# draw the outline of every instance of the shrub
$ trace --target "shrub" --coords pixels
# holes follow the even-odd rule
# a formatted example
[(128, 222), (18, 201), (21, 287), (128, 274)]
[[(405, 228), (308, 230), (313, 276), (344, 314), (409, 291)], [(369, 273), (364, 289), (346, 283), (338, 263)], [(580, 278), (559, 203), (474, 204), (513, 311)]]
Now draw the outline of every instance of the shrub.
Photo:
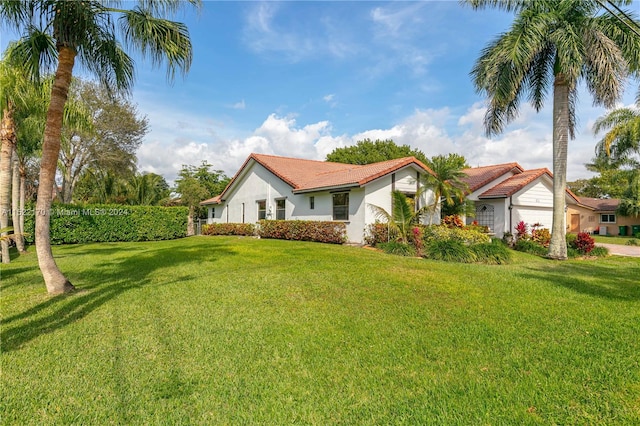
[(520, 221), (515, 227), (516, 235), (516, 239), (518, 240), (525, 239), (529, 237), (528, 231), (528, 227), (524, 221)]
[(409, 241), (415, 249), (416, 255), (421, 256), (424, 244), (423, 235), (423, 230), (420, 226), (416, 226), (412, 228), (412, 231), (409, 238)]
[(507, 264), (511, 259), (511, 252), (501, 240), (495, 240), (490, 243), (483, 243), (470, 246), (470, 249), (475, 256), (477, 261), (486, 264)]
[(547, 253), (547, 249), (539, 244), (531, 240), (522, 238), (516, 241), (514, 248), (515, 250), (523, 252), (540, 256), (545, 256)]
[(636, 239), (629, 239), (625, 244), (625, 245), (634, 246), (640, 246), (640, 240)]
[(364, 239), (366, 244), (373, 246), (392, 241), (396, 241), (398, 237), (397, 232), (395, 229), (389, 227), (388, 224), (376, 221), (375, 223), (369, 224), (365, 230), (365, 235)]
[(378, 245), (385, 253), (403, 256), (416, 256), (416, 250), (412, 245), (398, 242), (390, 241), (392, 242), (381, 243)]
[(444, 225), (450, 228), (463, 228), (464, 224), (462, 220), (459, 216), (455, 215), (448, 215), (450, 216), (445, 216), (442, 220), (442, 225)]
[(426, 244), (423, 256), (429, 259), (463, 263), (472, 263), (476, 260), (476, 256), (467, 246), (460, 241), (454, 240), (441, 240), (435, 239)]
[[(180, 207), (105, 205), (92, 204), (88, 205), (77, 205), (53, 204), (50, 213), (50, 238), (51, 244), (65, 244), (99, 242), (149, 241), (181, 238), (186, 236), (188, 207)], [(25, 232), (27, 242), (34, 243), (35, 235), (35, 212), (32, 205), (25, 212)]]
[(567, 246), (569, 247), (573, 247), (576, 239), (577, 239), (577, 235), (575, 234), (568, 234), (570, 233), (566, 234), (566, 238)]
[(531, 233), (531, 239), (544, 247), (548, 247), (550, 243), (551, 237), (550, 231), (546, 227), (541, 229), (533, 229)]
[(319, 242), (341, 244), (347, 241), (345, 222), (323, 221), (281, 220), (262, 220), (259, 224), (259, 228), (258, 233), (260, 237), (265, 238)]
[(592, 256), (599, 257), (605, 257), (609, 256), (609, 250), (605, 247), (599, 246), (597, 246), (593, 248), (589, 254)]
[(595, 242), (593, 238), (587, 233), (582, 232), (578, 234), (576, 239), (573, 243), (573, 247), (581, 253), (584, 254), (589, 254), (593, 250), (595, 246)]
[(455, 227), (453, 228), (449, 228), (443, 225), (433, 225), (429, 226), (423, 227), (423, 232), (425, 245), (435, 240), (439, 241), (446, 240), (450, 240), (457, 241), (464, 244), (469, 245), (484, 243), (489, 243), (491, 240), (488, 234), (487, 234), (473, 230), (464, 229)]
[(228, 235), (249, 236), (254, 235), (256, 230), (255, 225), (248, 223), (223, 223), (215, 224), (211, 224), (203, 225), (202, 230), (202, 235)]

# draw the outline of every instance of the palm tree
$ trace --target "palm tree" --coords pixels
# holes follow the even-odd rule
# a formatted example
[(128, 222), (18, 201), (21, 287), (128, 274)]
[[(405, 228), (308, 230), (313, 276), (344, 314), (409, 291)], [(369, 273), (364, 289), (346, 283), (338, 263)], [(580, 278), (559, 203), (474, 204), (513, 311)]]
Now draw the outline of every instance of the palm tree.
[[(621, 19), (609, 13), (600, 15), (601, 7), (597, 0), (466, 0), (475, 9), (494, 7), (517, 14), (509, 31), (500, 35), (483, 50), (471, 73), (476, 89), (487, 96), (488, 108), (484, 118), (485, 132), (490, 136), (500, 133), (508, 123), (517, 116), (520, 103), (525, 97), (538, 112), (542, 108), (549, 89), (553, 87), (553, 212), (552, 235), (548, 256), (555, 259), (567, 259), (565, 206), (568, 139), (574, 137), (578, 83), (582, 80), (593, 97), (595, 104), (611, 108), (621, 96), (625, 79), (630, 73), (638, 75), (640, 63), (640, 38), (633, 34)], [(630, 12), (626, 12), (627, 16), (634, 18)]]
[[(396, 235), (400, 243), (407, 244), (409, 240), (409, 232), (420, 220), (428, 206), (416, 210), (413, 204), (409, 200), (405, 194), (395, 189), (392, 193), (392, 202), (391, 213), (380, 206), (369, 204), (369, 208), (373, 211), (376, 216), (387, 224), (393, 232), (389, 233)], [(417, 199), (422, 194), (415, 194)]]
[(445, 206), (452, 206), (458, 203), (463, 203), (465, 196), (465, 191), (469, 186), (461, 180), (466, 176), (462, 170), (468, 166), (464, 157), (457, 154), (450, 154), (446, 156), (438, 155), (426, 160), (426, 164), (433, 172), (433, 174), (425, 174), (422, 182), (423, 186), (431, 188), (434, 193), (434, 203), (430, 208), (433, 214), (436, 210), (438, 205)]
[[(84, 1), (48, 0), (35, 0), (24, 2), (0, 0), (0, 19), (23, 35), (13, 51), (13, 57), (30, 70), (32, 75), (38, 77), (42, 68), (56, 69), (46, 121), (42, 150), (36, 211), (35, 241), (39, 264), (48, 292), (54, 294), (72, 291), (74, 287), (58, 268), (52, 254), (49, 236), (49, 221), (52, 192), (60, 148), (63, 113), (76, 60), (96, 76), (104, 84), (116, 90), (129, 91), (134, 79), (134, 62), (123, 49), (121, 43), (150, 58), (155, 66), (166, 62), (168, 79), (173, 79), (177, 69), (185, 72), (189, 69), (192, 58), (192, 48), (186, 26), (163, 18), (178, 11), (184, 2), (178, 0), (150, 1), (141, 0), (131, 9), (118, 9), (108, 6), (113, 3), (91, 0)], [(200, 0), (188, 0), (192, 5), (199, 6)], [(120, 16), (117, 27), (114, 21), (114, 16)], [(116, 34), (121, 34), (121, 42), (117, 39)]]
[(599, 118), (595, 122), (593, 128), (594, 133), (597, 134), (606, 130), (604, 137), (598, 142), (596, 149), (597, 157), (607, 157), (615, 164), (621, 164), (625, 163), (639, 167), (638, 160), (633, 158), (633, 154), (640, 154), (640, 110), (632, 108), (620, 108), (614, 110)]

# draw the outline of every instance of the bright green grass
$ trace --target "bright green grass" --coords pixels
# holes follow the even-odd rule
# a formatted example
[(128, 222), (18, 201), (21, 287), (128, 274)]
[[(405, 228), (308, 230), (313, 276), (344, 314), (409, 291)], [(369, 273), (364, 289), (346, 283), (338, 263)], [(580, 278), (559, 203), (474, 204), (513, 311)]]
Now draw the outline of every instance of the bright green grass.
[(615, 236), (609, 236), (593, 235), (594, 240), (598, 243), (602, 243), (615, 244), (624, 245), (630, 240), (636, 238), (629, 236), (625, 237)]
[(450, 263), (400, 257), (352, 247), (234, 237), (196, 237), (177, 241), (66, 246), (53, 248), (59, 265), (81, 292), (52, 298), (45, 294), (33, 252), (2, 266), (0, 309), (2, 314), (0, 421), (4, 424), (337, 424), (640, 424), (640, 260), (617, 257), (588, 261), (555, 262), (517, 252), (511, 265), (494, 266)]

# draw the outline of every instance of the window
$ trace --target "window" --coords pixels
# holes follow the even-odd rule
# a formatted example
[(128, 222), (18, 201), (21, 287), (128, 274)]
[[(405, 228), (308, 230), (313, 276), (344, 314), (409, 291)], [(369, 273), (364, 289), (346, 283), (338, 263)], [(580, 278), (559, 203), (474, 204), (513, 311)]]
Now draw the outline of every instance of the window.
[(492, 231), (494, 227), (494, 206), (490, 205), (479, 205), (476, 209), (476, 220), (478, 225), (487, 227)]
[(588, 216), (588, 222), (595, 222), (595, 216), (590, 216), (592, 215)]
[(616, 221), (616, 215), (614, 214), (601, 214), (600, 217), (600, 222), (603, 223), (615, 223)]
[(310, 196), (309, 199), (310, 205), (310, 209), (313, 210), (315, 206), (315, 198), (314, 196)]
[(284, 199), (279, 199), (277, 200), (276, 201), (276, 220), (285, 220), (286, 204), (286, 200)]
[(349, 193), (338, 193), (333, 195), (333, 220), (348, 220), (349, 216)]
[(258, 220), (265, 220), (266, 218), (266, 200), (259, 200), (261, 201), (257, 201), (258, 213)]
[(215, 218), (215, 207), (211, 207), (210, 210), (210, 218)]

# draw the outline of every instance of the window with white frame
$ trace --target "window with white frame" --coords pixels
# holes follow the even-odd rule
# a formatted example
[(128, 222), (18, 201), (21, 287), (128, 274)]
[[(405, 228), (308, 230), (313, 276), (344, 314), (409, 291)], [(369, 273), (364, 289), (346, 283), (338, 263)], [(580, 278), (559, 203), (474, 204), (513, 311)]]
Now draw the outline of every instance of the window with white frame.
[(332, 195), (333, 205), (333, 220), (340, 220), (345, 221), (349, 219), (349, 193), (337, 193)]
[(615, 223), (616, 221), (616, 215), (614, 214), (601, 214), (600, 217), (600, 223)]
[(258, 216), (258, 220), (265, 220), (266, 218), (266, 200), (259, 200), (257, 202)]
[(276, 220), (285, 220), (286, 212), (286, 200), (284, 199), (277, 199), (276, 202)]
[(475, 219), (480, 226), (485, 226), (492, 230), (494, 229), (494, 213), (495, 209), (493, 205), (488, 205), (484, 204), (476, 206), (476, 214)]
[(315, 198), (314, 196), (310, 196), (309, 198), (310, 208), (312, 210), (314, 210), (315, 206)]

